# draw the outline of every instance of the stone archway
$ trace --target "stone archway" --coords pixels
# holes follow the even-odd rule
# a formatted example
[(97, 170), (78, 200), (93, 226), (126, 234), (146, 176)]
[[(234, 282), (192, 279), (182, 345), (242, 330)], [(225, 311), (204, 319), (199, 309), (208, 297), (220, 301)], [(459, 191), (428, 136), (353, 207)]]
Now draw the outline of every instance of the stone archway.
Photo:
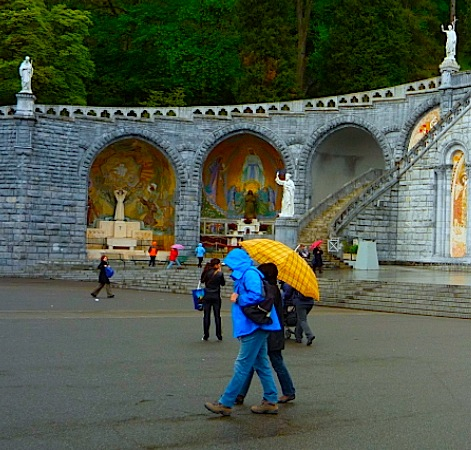
[(166, 156), (157, 148), (146, 141), (135, 138), (124, 138), (106, 146), (95, 158), (90, 168), (88, 192), (87, 231), (87, 249), (105, 246), (108, 251), (117, 249), (129, 256), (134, 256), (135, 252), (145, 255), (145, 251), (153, 240), (162, 248), (169, 248), (174, 241), (175, 219), (175, 195), (177, 184), (175, 173)]
[(201, 239), (206, 246), (236, 246), (240, 238), (248, 234), (267, 235), (274, 235), (274, 223), (281, 206), (282, 189), (275, 181), (277, 170), (284, 176), (285, 164), (282, 156), (272, 144), (261, 137), (249, 132), (240, 132), (227, 136), (218, 142), (207, 155), (201, 169)]
[(312, 160), (311, 168), (312, 190), (312, 206), (316, 206), (330, 195), (341, 189), (344, 185), (372, 169), (385, 169), (385, 159), (380, 146), (369, 132), (359, 127), (344, 125), (331, 132), (318, 146)]

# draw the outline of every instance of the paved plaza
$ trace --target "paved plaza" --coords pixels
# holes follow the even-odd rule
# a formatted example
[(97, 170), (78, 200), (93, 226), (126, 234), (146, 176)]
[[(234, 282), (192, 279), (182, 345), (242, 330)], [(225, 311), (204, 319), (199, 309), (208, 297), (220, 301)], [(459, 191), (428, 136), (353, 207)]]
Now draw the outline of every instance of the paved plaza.
[(94, 449), (114, 450), (197, 449), (297, 449), (347, 450), (358, 449), (471, 449), (471, 325), (468, 320), (342, 310), (317, 306), (308, 318), (317, 337), (311, 348), (288, 340), (284, 355), (298, 391), (294, 403), (282, 405), (278, 416), (253, 415), (248, 408), (261, 400), (260, 383), (255, 379), (244, 406), (236, 407), (231, 417), (222, 417), (209, 413), (203, 406), (205, 401), (217, 399), (231, 377), (238, 344), (232, 337), (228, 300), (223, 301), (224, 340), (220, 343), (212, 336), (209, 342), (202, 342), (201, 313), (193, 311), (191, 296), (134, 290), (115, 290), (116, 297), (95, 302), (90, 293), (96, 283), (0, 278), (0, 336), (2, 361), (0, 368), (0, 449), (5, 450), (39, 450)]

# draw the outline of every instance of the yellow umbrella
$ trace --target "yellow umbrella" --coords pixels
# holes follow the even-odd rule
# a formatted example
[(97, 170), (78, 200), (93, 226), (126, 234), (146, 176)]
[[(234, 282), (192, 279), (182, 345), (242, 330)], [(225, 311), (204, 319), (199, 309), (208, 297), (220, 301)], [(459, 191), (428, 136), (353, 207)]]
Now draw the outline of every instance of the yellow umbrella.
[(319, 290), (317, 280), (313, 271), (306, 261), (296, 252), (284, 244), (280, 242), (267, 239), (254, 239), (241, 242), (241, 246), (258, 264), (269, 263), (275, 263), (278, 269), (278, 278), (287, 283), (307, 297), (312, 297), (319, 301)]

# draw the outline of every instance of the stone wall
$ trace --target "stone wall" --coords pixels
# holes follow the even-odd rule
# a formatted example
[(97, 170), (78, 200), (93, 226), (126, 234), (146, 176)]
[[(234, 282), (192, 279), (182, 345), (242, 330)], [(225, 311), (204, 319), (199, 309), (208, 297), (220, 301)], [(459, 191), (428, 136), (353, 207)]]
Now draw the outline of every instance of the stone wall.
[[(166, 109), (122, 108), (103, 108), (35, 105), (35, 116), (29, 119), (10, 115), (11, 107), (0, 107), (0, 274), (10, 274), (45, 261), (86, 261), (85, 236), (89, 169), (96, 155), (113, 142), (130, 137), (142, 139), (158, 148), (168, 159), (178, 179), (176, 206), (176, 239), (191, 248), (198, 241), (201, 200), (201, 176), (203, 163), (215, 145), (230, 136), (242, 133), (254, 134), (270, 143), (279, 153), (287, 169), (296, 176), (296, 211), (302, 216), (309, 206), (312, 161), (318, 147), (329, 135), (346, 126), (361, 128), (374, 137), (383, 154), (386, 169), (392, 167), (395, 159), (405, 151), (411, 130), (421, 115), (439, 104), (443, 96), (436, 79), (367, 93), (275, 104)], [(430, 155), (409, 173), (389, 192), (361, 213), (343, 233), (347, 235), (377, 240), (380, 260), (433, 261), (436, 255), (436, 233), (437, 187), (434, 171), (443, 148), (438, 147), (434, 156)], [(454, 128), (453, 133), (469, 136), (469, 117)], [(456, 90), (455, 98), (464, 91), (461, 85)]]

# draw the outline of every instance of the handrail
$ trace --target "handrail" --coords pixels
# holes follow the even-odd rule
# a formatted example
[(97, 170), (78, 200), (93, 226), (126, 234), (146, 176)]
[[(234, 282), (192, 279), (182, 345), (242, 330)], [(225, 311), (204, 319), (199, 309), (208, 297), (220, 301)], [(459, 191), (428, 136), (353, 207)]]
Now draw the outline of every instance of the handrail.
[(298, 229), (301, 230), (314, 218), (318, 216), (328, 209), (339, 200), (343, 198), (358, 188), (378, 178), (384, 171), (383, 169), (371, 169), (347, 183), (343, 185), (341, 189), (329, 195), (319, 204), (309, 209), (298, 218)]
[(340, 230), (343, 228), (364, 209), (385, 192), (392, 188), (409, 169), (428, 152), (428, 151), (465, 113), (471, 109), (471, 91), (461, 101), (457, 102), (449, 112), (437, 122), (435, 126), (431, 128), (429, 132), (423, 136), (415, 146), (402, 156), (400, 160), (396, 162), (395, 167), (382, 175), (374, 181), (357, 197), (347, 204), (345, 208), (333, 221), (330, 226), (329, 233), (331, 237), (337, 236)]

